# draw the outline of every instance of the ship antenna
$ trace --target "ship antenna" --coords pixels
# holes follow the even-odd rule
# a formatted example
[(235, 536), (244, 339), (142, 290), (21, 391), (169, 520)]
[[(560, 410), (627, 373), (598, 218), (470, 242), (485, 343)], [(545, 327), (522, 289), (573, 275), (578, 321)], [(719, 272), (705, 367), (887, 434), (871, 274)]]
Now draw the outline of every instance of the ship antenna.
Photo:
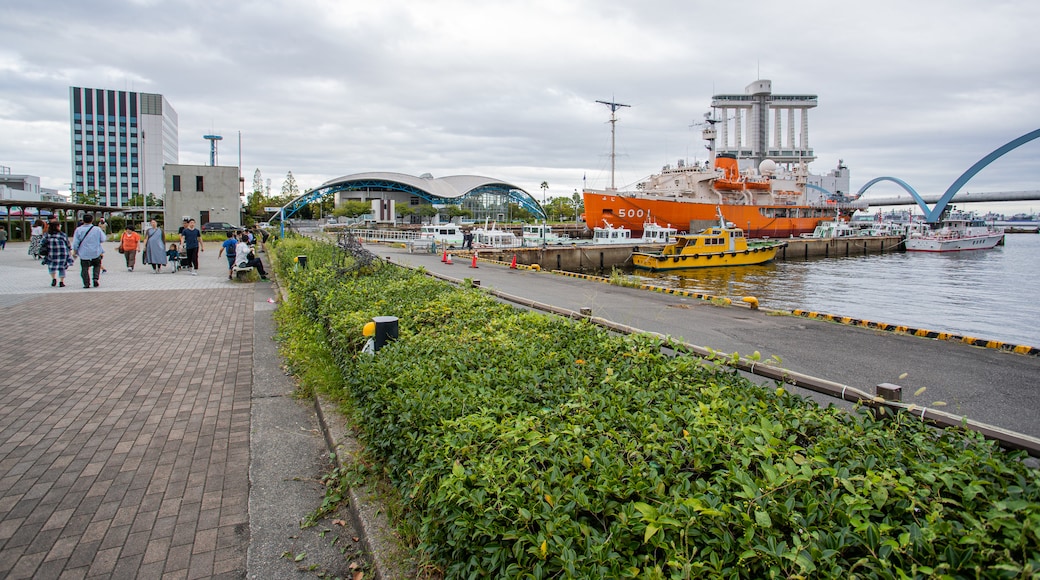
[(610, 121), (611, 125), (611, 178), (610, 191), (616, 191), (615, 182), (615, 139), (616, 111), (622, 107), (630, 107), (630, 105), (618, 103), (613, 101), (608, 102), (608, 101), (597, 100), (596, 102), (606, 105), (611, 109), (611, 117)]

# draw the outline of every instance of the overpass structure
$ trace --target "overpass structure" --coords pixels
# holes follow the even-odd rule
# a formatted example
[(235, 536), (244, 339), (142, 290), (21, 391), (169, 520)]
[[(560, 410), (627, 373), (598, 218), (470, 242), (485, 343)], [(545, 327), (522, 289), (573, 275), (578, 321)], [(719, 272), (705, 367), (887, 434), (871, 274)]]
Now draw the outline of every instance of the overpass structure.
[[(927, 204), (931, 203), (922, 196), (907, 183), (899, 178), (884, 176), (875, 178), (867, 182), (856, 194), (859, 199), (868, 189), (877, 183), (885, 181), (896, 183), (906, 191), (922, 210), (927, 221), (933, 223), (938, 221), (949, 203), (953, 202), (964, 185), (980, 171), (991, 163), (1005, 154), (1023, 145), (1040, 137), (1040, 128), (1019, 137), (1003, 145), (981, 159), (973, 165), (952, 183), (946, 191), (934, 202), (935, 206), (930, 208)], [(959, 201), (1013, 201), (1037, 199), (1036, 192), (1006, 192), (990, 194), (994, 198), (983, 199), (963, 199)], [(1033, 197), (1018, 197), (1003, 199), (996, 199), (999, 196), (1013, 193), (1024, 193)], [(866, 200), (871, 205), (886, 205), (873, 200)], [(904, 201), (887, 205), (904, 205), (908, 203), (903, 197)], [(965, 198), (970, 194), (964, 193)], [(974, 194), (978, 196), (986, 194)]]
[[(987, 192), (958, 192), (950, 199), (948, 203), (995, 202), (1018, 201), (1027, 201), (1040, 200), (1040, 190), (1031, 190), (1027, 191)], [(888, 206), (911, 205), (919, 202), (914, 198), (906, 195), (894, 195), (896, 196), (863, 197), (858, 200), (864, 202), (869, 206)], [(941, 202), (942, 196), (937, 194), (919, 194), (921, 201), (930, 205)]]

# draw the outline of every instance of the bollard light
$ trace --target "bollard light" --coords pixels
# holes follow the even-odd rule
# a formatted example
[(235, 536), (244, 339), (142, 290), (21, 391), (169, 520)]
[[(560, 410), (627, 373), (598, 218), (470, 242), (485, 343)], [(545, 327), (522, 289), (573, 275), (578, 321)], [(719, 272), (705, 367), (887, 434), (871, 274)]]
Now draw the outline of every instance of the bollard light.
[(375, 326), (373, 341), (374, 339), (374, 350), (377, 352), (386, 344), (398, 338), (398, 332), (399, 326), (397, 317), (389, 316), (380, 316), (372, 318)]

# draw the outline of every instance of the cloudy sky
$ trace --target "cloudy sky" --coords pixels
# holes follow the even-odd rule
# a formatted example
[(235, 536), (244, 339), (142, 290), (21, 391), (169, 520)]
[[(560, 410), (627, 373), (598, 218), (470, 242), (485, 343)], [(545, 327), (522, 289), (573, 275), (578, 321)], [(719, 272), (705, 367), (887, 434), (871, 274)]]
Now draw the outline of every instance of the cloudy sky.
[[(851, 169), (853, 190), (879, 175), (900, 177), (923, 193), (942, 193), (966, 168), (997, 147), (1040, 126), (1040, 3), (1034, 0), (796, 1), (703, 2), (698, 0), (256, 0), (6, 0), (0, 26), (0, 165), (41, 177), (43, 185), (67, 191), (71, 173), (68, 86), (163, 93), (179, 115), (181, 164), (206, 164), (209, 150), (202, 134), (221, 133), (220, 164), (238, 164), (238, 134), (247, 187), (258, 168), (277, 193), (290, 170), (303, 190), (339, 176), (366, 171), (485, 175), (514, 183), (540, 198), (539, 183), (549, 182), (551, 195), (565, 195), (583, 187), (609, 186), (609, 110), (595, 100), (615, 100), (632, 106), (621, 110), (617, 127), (617, 184), (632, 183), (679, 159), (705, 159), (699, 126), (714, 93), (741, 93), (755, 78), (772, 79), (774, 94), (818, 94), (819, 106), (810, 113), (810, 142), (818, 157), (811, 169), (825, 173), (843, 159)], [(1040, 139), (1004, 156), (969, 182), (968, 191), (1040, 190)], [(1040, 210), (1039, 201), (992, 206), (1003, 211)], [(870, 190), (880, 195), (902, 191), (884, 183)]]

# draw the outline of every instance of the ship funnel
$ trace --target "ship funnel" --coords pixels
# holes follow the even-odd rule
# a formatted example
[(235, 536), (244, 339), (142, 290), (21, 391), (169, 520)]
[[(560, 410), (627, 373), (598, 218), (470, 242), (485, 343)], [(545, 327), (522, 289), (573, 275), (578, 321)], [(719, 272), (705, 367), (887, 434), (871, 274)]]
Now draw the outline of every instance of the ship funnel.
[(715, 159), (715, 168), (720, 169), (724, 171), (724, 178), (728, 180), (737, 180), (740, 176), (739, 165), (735, 155), (723, 153), (725, 154), (719, 154)]

